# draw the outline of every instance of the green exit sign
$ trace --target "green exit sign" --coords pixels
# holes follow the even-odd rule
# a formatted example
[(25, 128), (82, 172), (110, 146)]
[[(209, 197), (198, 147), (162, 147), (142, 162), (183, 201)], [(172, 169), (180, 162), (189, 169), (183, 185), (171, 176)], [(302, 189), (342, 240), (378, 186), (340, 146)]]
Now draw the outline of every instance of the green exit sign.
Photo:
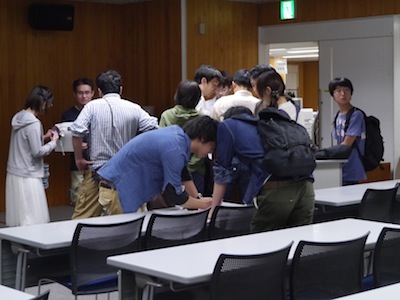
[(295, 0), (288, 0), (284, 1), (281, 1), (280, 4), (280, 19), (283, 20), (294, 19), (295, 17)]

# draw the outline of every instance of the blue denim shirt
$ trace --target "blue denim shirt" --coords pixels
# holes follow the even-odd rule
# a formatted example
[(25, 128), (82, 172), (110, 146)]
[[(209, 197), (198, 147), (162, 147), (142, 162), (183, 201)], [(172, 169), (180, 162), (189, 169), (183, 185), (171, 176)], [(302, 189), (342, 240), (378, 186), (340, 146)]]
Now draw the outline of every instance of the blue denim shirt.
[[(250, 180), (245, 196), (242, 200), (245, 203), (251, 203), (252, 199), (257, 195), (265, 181), (270, 176), (261, 166), (261, 161), (264, 156), (264, 149), (256, 125), (235, 119), (227, 119), (220, 123), (217, 134), (217, 157), (216, 164), (214, 168), (214, 182), (224, 184), (230, 183), (234, 172), (232, 162), (233, 157), (237, 157), (244, 163), (248, 163), (252, 174)], [(256, 120), (254, 117), (244, 114), (241, 116), (249, 119)]]
[(176, 193), (179, 194), (183, 193), (181, 178), (182, 169), (186, 166), (190, 158), (190, 138), (178, 125), (172, 125), (167, 127), (143, 133), (132, 139), (115, 154), (98, 172), (101, 177), (114, 184), (118, 192), (122, 208), (125, 213), (130, 212), (136, 212), (140, 205), (148, 201), (157, 194), (164, 191), (168, 183), (174, 186)]

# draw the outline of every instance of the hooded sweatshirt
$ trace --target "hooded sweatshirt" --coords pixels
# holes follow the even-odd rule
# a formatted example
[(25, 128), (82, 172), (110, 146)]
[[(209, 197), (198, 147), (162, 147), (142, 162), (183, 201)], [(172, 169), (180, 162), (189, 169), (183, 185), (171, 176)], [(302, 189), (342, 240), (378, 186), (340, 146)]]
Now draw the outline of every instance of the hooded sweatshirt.
[(186, 108), (181, 105), (175, 105), (174, 107), (167, 110), (163, 112), (160, 119), (159, 124), (160, 127), (164, 127), (172, 125), (178, 125), (182, 127), (186, 122), (200, 115), (200, 114), (196, 109)]
[[(186, 108), (181, 105), (175, 105), (175, 106), (163, 112), (160, 118), (159, 124), (160, 128), (172, 125), (178, 125), (182, 127), (186, 122), (202, 114), (195, 109), (190, 108)], [(204, 175), (206, 170), (205, 167), (204, 160), (193, 155), (192, 155), (191, 159), (188, 164), (188, 168), (190, 173), (197, 172)]]
[(32, 112), (21, 110), (13, 116), (11, 123), (12, 128), (11, 135), (7, 168), (7, 172), (11, 174), (23, 177), (43, 177), (43, 157), (51, 153), (56, 146), (56, 141), (51, 141), (44, 145), (43, 136), (43, 128), (41, 123)]

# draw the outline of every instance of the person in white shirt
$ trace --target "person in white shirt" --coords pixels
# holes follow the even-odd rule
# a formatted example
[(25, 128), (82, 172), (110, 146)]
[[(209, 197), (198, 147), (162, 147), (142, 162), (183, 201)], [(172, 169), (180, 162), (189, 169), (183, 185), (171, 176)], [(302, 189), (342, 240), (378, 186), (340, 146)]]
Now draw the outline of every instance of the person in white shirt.
[(285, 94), (285, 85), (281, 76), (275, 70), (271, 70), (263, 73), (258, 77), (257, 84), (257, 90), (261, 100), (262, 100), (262, 103), (257, 105), (256, 112), (257, 115), (263, 109), (267, 107), (274, 107), (284, 111), (288, 114), (290, 118), (298, 123), (303, 126), (305, 125), (305, 121), (304, 116), (299, 107), (296, 106), (289, 96)]
[(202, 93), (202, 95), (196, 107), (196, 110), (205, 115), (210, 115), (212, 108), (216, 101), (216, 99), (212, 98), (214, 96), (216, 88), (218, 87), (220, 80), (222, 76), (221, 72), (217, 69), (209, 65), (202, 65), (197, 69), (195, 73), (194, 80), (198, 83)]
[(223, 121), (225, 112), (230, 108), (236, 106), (243, 106), (247, 108), (254, 114), (256, 104), (261, 101), (259, 99), (253, 96), (251, 92), (250, 73), (244, 69), (239, 69), (235, 74), (233, 79), (232, 86), (234, 93), (235, 94), (222, 97), (215, 103), (210, 115), (213, 118), (219, 121)]

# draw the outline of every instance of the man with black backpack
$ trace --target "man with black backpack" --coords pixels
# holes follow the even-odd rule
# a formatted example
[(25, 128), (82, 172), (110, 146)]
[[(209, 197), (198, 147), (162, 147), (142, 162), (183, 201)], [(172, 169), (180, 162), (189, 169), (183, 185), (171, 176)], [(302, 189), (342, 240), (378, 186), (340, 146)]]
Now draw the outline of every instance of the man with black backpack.
[[(316, 165), (312, 144), (305, 128), (295, 122), (296, 114), (295, 109), (289, 110), (285, 107), (279, 110), (279, 104), (287, 102), (284, 92), (285, 86), (281, 77), (276, 72), (266, 72), (262, 82), (258, 81), (257, 87), (260, 83), (259, 93), (271, 105), (260, 112), (259, 119), (247, 114), (241, 114), (227, 119), (220, 123), (217, 133), (216, 162), (214, 168), (213, 208), (221, 203), (228, 184), (232, 182), (234, 174), (234, 167), (232, 160), (235, 156), (242, 162), (248, 165), (251, 173), (249, 183), (242, 201), (250, 205), (254, 201), (257, 211), (252, 221), (251, 232), (257, 232), (308, 224), (313, 221), (314, 202), (315, 198), (312, 173)], [(272, 104), (276, 101), (278, 108)]]
[(337, 142), (339, 144), (346, 145), (352, 148), (351, 154), (348, 158), (348, 162), (343, 164), (342, 177), (342, 184), (345, 185), (357, 184), (359, 181), (367, 179), (365, 168), (364, 169), (362, 158), (365, 152), (366, 124), (364, 118), (364, 114), (360, 109), (355, 109), (350, 102), (353, 94), (353, 85), (349, 79), (341, 77), (336, 77), (329, 84), (329, 90), (331, 95), (338, 106), (339, 110), (335, 118), (334, 123), (333, 137)]

